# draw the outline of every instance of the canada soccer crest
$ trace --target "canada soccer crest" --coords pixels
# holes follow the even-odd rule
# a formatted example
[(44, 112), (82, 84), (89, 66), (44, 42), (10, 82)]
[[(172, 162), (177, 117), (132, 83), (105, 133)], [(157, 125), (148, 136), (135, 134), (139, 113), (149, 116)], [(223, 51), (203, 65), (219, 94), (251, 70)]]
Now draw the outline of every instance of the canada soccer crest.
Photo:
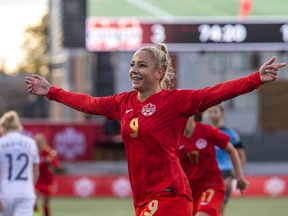
[(156, 106), (153, 104), (150, 103), (144, 106), (143, 107), (141, 111), (141, 113), (145, 116), (150, 116), (155, 113), (156, 109)]
[(198, 149), (202, 149), (206, 148), (207, 144), (207, 141), (204, 139), (201, 138), (196, 141), (196, 146)]

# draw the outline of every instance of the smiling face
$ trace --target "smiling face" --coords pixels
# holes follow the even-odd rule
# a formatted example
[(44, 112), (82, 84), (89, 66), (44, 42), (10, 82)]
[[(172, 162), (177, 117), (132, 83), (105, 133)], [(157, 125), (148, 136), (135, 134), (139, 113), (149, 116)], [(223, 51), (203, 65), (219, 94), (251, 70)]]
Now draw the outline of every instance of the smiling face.
[(143, 50), (135, 53), (131, 62), (131, 66), (129, 72), (130, 77), (132, 81), (132, 87), (141, 93), (145, 94), (151, 92), (151, 93), (155, 93), (159, 90), (161, 90), (160, 84), (160, 80), (164, 73), (163, 68), (158, 68), (156, 67), (156, 63), (152, 55), (148, 52)]

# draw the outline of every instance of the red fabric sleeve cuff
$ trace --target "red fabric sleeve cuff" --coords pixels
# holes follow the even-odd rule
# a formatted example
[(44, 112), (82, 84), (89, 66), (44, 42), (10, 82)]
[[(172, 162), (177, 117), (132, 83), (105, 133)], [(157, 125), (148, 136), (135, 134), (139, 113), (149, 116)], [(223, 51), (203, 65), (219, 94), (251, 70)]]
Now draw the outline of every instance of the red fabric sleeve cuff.
[(48, 95), (47, 93), (47, 98), (50, 100), (54, 100), (57, 92), (61, 89), (60, 88), (53, 86), (49, 89)]
[(258, 71), (254, 73), (249, 76), (249, 81), (253, 82), (255, 84), (255, 88), (257, 89), (263, 84), (265, 83), (261, 81), (260, 76), (260, 72)]

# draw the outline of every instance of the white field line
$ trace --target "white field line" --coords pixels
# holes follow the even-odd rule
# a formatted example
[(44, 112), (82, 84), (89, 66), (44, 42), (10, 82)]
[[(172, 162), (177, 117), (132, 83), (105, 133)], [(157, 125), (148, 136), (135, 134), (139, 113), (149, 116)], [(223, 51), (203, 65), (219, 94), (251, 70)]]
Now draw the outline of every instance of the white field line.
[(151, 4), (146, 2), (143, 0), (125, 0), (128, 2), (141, 9), (146, 11), (151, 14), (161, 19), (166, 21), (170, 21), (174, 20), (174, 16)]

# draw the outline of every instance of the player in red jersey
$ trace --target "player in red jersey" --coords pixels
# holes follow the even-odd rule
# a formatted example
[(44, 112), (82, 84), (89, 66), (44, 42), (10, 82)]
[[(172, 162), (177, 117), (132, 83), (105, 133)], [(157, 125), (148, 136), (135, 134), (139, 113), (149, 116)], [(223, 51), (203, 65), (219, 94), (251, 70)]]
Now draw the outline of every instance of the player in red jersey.
[(253, 5), (253, 0), (240, 0), (239, 9), (239, 16), (244, 17), (248, 17), (250, 15)]
[(276, 80), (278, 69), (284, 67), (285, 63), (274, 63), (275, 56), (262, 66), (259, 71), (246, 77), (219, 84), (213, 87), (196, 90), (169, 90), (169, 85), (174, 75), (166, 44), (155, 44), (157, 45), (140, 48), (133, 56), (129, 73), (134, 91), (103, 97), (94, 97), (84, 94), (69, 92), (51, 85), (45, 78), (38, 75), (27, 76), (25, 80), (30, 94), (46, 96), (51, 100), (59, 102), (78, 110), (89, 114), (104, 115), (109, 119), (121, 120), (121, 132), (125, 146), (130, 181), (133, 194), (135, 211), (137, 216), (160, 216), (164, 215), (191, 216), (192, 212), (192, 196), (188, 180), (181, 166), (179, 158), (179, 142), (182, 135), (188, 118), (194, 114), (205, 110), (210, 107), (223, 101), (251, 91), (258, 88), (263, 83)]
[[(49, 146), (45, 137), (43, 133), (37, 133), (34, 138), (37, 144), (40, 157), (40, 174), (38, 180), (35, 185), (36, 190), (37, 194), (37, 197), (41, 197), (43, 198), (42, 203), (43, 216), (49, 216), (51, 215), (50, 206), (50, 198), (53, 192), (53, 185), (54, 181), (52, 168), (58, 168), (59, 170), (60, 166), (57, 156), (57, 152)], [(36, 202), (35, 208), (35, 212), (40, 212), (40, 210), (38, 206), (39, 202)]]
[(234, 166), (237, 179), (237, 187), (242, 193), (248, 184), (244, 178), (239, 157), (237, 151), (229, 141), (230, 138), (219, 130), (211, 126), (200, 123), (202, 117), (201, 113), (191, 117), (190, 117), (185, 128), (183, 137), (180, 142), (179, 153), (182, 166), (188, 178), (192, 192), (194, 204), (193, 215), (198, 216), (221, 216), (221, 207), (224, 200), (224, 184), (221, 171), (218, 167), (216, 156), (215, 145), (226, 151), (230, 156)]

